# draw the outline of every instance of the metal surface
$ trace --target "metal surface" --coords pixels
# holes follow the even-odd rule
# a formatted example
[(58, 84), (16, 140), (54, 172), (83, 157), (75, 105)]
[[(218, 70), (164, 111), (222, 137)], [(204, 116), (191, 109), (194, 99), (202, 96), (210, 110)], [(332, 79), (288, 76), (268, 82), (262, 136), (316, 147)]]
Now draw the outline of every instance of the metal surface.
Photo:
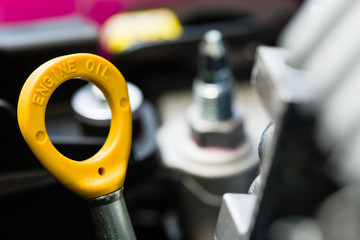
[(90, 209), (90, 213), (96, 237), (99, 240), (135, 240), (136, 238), (125, 203), (123, 196), (123, 188), (122, 188), (114, 192), (100, 197), (87, 200)]
[[(359, 20), (360, 5), (358, 1), (333, 1), (328, 3), (321, 1), (308, 1), (288, 28), (282, 41), (288, 49), (279, 48), (275, 49), (263, 47), (258, 50), (257, 62), (253, 71), (253, 82), (273, 118), (278, 121), (274, 139), (275, 143), (264, 159), (262, 190), (259, 194), (259, 199), (249, 240), (286, 239), (325, 239), (358, 239), (358, 226), (359, 220), (358, 211), (359, 188), (358, 184), (359, 154), (359, 110), (358, 106), (359, 98), (359, 31), (354, 31)], [(317, 24), (309, 24), (309, 10), (312, 21)], [(302, 221), (294, 220), (290, 216), (295, 216)], [(309, 36), (304, 39), (298, 36)]]
[(223, 197), (218, 219), (215, 231), (215, 240), (230, 240), (232, 239), (243, 240), (248, 232), (250, 228), (252, 217), (255, 209), (256, 201), (256, 196), (252, 195), (244, 194), (236, 194), (227, 193)]
[(313, 131), (315, 123), (314, 119), (304, 114), (303, 116), (302, 105), (298, 104), (290, 104), (285, 113), (280, 129), (276, 130), (276, 143), (274, 149), (265, 157), (262, 172), (263, 179), (261, 192), (259, 194), (258, 210), (254, 218), (254, 223), (250, 238), (252, 240), (260, 240), (269, 239), (268, 232), (272, 224), (276, 221), (288, 215), (298, 215), (307, 217), (311, 217), (316, 210), (320, 202), (324, 200), (327, 196), (336, 190), (337, 186), (328, 174), (325, 167), (326, 163), (327, 155), (320, 151), (314, 139)]
[[(75, 92), (71, 100), (71, 105), (74, 111), (77, 115), (80, 121), (86, 124), (95, 126), (108, 127), (110, 126), (111, 116), (111, 111), (106, 99), (100, 89), (99, 89), (94, 85), (89, 83)], [(144, 101), (142, 93), (140, 89), (135, 85), (131, 83), (127, 82), (130, 104), (131, 109), (133, 118), (138, 117), (139, 113), (139, 109)]]
[(274, 142), (267, 146), (260, 146), (260, 151), (263, 164), (261, 175), (261, 183), (256, 213), (253, 220), (253, 226), (249, 234), (249, 240), (282, 239), (293, 239), (284, 237), (285, 231), (276, 237), (269, 235), (276, 224), (289, 216), (299, 216), (310, 219), (319, 205), (324, 199), (337, 189), (337, 185), (329, 175), (326, 169), (328, 154), (320, 149), (313, 132), (318, 126), (318, 120), (309, 106), (314, 102), (312, 91), (307, 91), (311, 86), (306, 80), (309, 74), (301, 69), (297, 69), (289, 65), (287, 60), (293, 56), (291, 51), (279, 48), (260, 47), (257, 52), (257, 60), (253, 69), (252, 82), (271, 116), (277, 124), (272, 136)]
[(256, 52), (256, 60), (252, 71), (251, 82), (261, 98), (266, 108), (272, 119), (276, 121), (282, 118), (282, 115), (286, 108), (288, 103), (305, 102), (308, 100), (307, 87), (304, 82), (305, 72), (294, 68), (287, 64), (286, 60), (292, 56), (290, 51), (283, 48), (270, 47), (260, 46)]
[(259, 176), (261, 175), (257, 176), (250, 186), (249, 189), (248, 193), (254, 195), (258, 195), (260, 191), (261, 181), (261, 176)]
[(274, 121), (271, 121), (265, 129), (261, 137), (258, 149), (258, 152), (260, 160), (263, 160), (266, 155), (270, 150), (272, 143), (273, 145), (273, 140), (275, 132), (275, 128), (276, 126)]

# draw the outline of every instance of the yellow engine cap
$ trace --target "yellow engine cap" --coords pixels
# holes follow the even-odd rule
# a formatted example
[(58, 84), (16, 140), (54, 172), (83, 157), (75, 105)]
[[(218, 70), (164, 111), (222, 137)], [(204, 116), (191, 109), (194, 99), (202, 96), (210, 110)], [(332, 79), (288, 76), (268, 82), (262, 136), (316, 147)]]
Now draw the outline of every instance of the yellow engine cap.
[[(132, 125), (131, 112), (126, 82), (121, 73), (108, 61), (96, 55), (84, 53), (79, 53), (55, 58), (43, 64), (32, 73), (26, 81), (21, 91), (18, 104), (18, 123), (25, 140), (35, 155), (45, 168), (60, 182), (76, 194), (86, 199), (97, 197), (110, 193), (122, 187), (124, 183), (131, 144), (131, 133)], [(48, 101), (56, 88), (64, 82), (74, 78), (80, 78), (95, 84), (105, 95), (112, 113), (112, 118), (108, 136), (102, 148), (93, 156), (83, 161), (75, 161), (61, 154), (51, 142), (47, 133), (45, 123), (45, 114)]]
[(151, 9), (129, 12), (119, 13), (112, 16), (103, 24), (100, 34), (100, 42), (102, 47), (108, 52), (112, 54), (118, 54), (131, 48), (137, 45), (167, 41), (173, 41), (179, 38), (182, 34), (183, 30), (180, 22), (176, 14), (172, 10), (165, 8), (159, 8), (157, 9)]

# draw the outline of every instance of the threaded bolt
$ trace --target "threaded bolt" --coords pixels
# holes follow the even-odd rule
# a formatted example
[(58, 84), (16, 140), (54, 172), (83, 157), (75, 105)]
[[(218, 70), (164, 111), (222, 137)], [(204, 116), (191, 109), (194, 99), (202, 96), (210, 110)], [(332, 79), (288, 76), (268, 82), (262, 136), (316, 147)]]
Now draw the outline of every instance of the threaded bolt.
[(206, 33), (200, 44), (199, 53), (199, 67), (198, 74), (193, 84), (194, 103), (188, 109), (187, 118), (190, 128), (192, 137), (199, 146), (204, 147), (221, 147), (231, 149), (237, 147), (240, 143), (244, 141), (243, 120), (242, 115), (235, 112), (233, 114), (232, 103), (232, 94), (234, 82), (227, 58), (227, 52), (220, 32), (216, 30), (211, 30)]
[(232, 100), (233, 78), (228, 65), (227, 52), (220, 32), (216, 30), (211, 30), (206, 33), (200, 45), (199, 52), (199, 73), (194, 82), (193, 88), (195, 103), (198, 107), (201, 116), (204, 120), (213, 121), (223, 121), (232, 117)]

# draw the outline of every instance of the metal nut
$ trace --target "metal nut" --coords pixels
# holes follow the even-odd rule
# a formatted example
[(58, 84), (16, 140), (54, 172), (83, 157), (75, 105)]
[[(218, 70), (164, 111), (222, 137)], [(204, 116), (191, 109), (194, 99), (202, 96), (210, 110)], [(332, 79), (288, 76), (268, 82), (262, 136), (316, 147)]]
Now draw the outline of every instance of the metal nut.
[(208, 121), (203, 119), (200, 115), (196, 105), (191, 105), (188, 110), (188, 121), (191, 131), (191, 135), (198, 145), (204, 147), (218, 147), (233, 148), (241, 144), (244, 139), (244, 135), (243, 120), (240, 114), (236, 114), (231, 118), (227, 120), (223, 121)]

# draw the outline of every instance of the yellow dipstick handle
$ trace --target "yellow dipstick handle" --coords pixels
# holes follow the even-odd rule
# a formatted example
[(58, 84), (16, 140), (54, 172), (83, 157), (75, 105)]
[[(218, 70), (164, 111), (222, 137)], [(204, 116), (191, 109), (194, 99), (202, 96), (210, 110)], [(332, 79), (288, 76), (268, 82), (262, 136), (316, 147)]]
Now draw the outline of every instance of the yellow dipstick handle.
[[(131, 144), (131, 133), (132, 125), (131, 112), (126, 82), (117, 68), (108, 61), (96, 55), (82, 53), (67, 55), (53, 59), (43, 64), (32, 73), (26, 81), (21, 91), (18, 104), (18, 123), (25, 140), (35, 155), (42, 164), (55, 178), (69, 189), (81, 197), (87, 199), (98, 197), (112, 192), (121, 188), (124, 183)], [(45, 123), (45, 114), (48, 101), (56, 88), (64, 82), (74, 78), (80, 78), (95, 84), (105, 95), (112, 112), (112, 118), (108, 136), (102, 148), (93, 156), (83, 161), (75, 161), (61, 154), (51, 142), (47, 133)]]

